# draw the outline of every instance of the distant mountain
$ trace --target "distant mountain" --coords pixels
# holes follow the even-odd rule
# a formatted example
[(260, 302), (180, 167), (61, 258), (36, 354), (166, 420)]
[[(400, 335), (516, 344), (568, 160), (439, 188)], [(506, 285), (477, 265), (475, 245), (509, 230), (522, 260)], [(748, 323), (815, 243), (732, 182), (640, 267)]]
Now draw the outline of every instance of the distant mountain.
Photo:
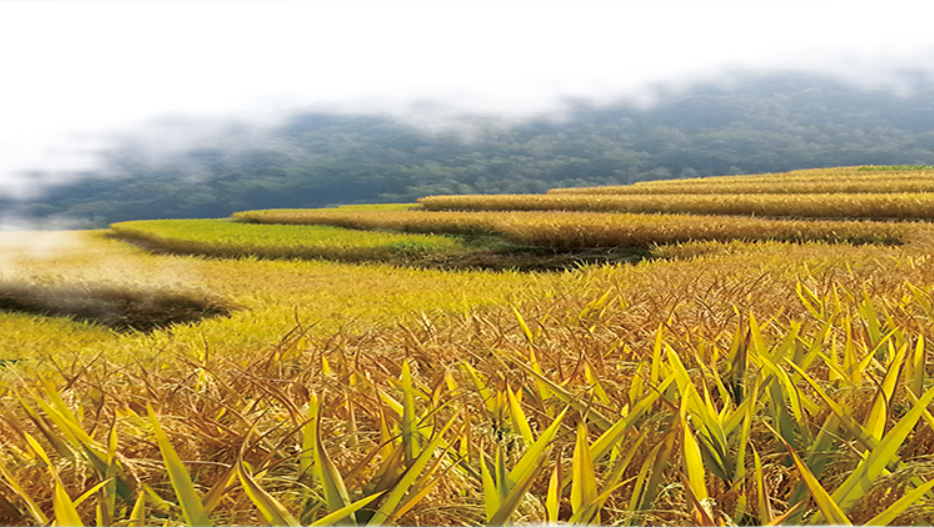
[(194, 121), (179, 121), (164, 126), (163, 133), (175, 138), (172, 148), (161, 148), (154, 139), (131, 135), (117, 140), (113, 148), (101, 154), (101, 168), (69, 184), (54, 187), (38, 199), (0, 203), (7, 214), (34, 219), (66, 216), (85, 226), (101, 226), (120, 220), (177, 217), (224, 217), (237, 210), (282, 207), (316, 207), (342, 203), (406, 201), (433, 194), (541, 192), (556, 187), (623, 184), (652, 179), (784, 171), (796, 169), (850, 165), (934, 164), (934, 87), (920, 87), (909, 95), (859, 88), (828, 77), (789, 73), (734, 78), (723, 84), (698, 84), (675, 95), (662, 96), (649, 109), (627, 103), (599, 104), (582, 100), (567, 101), (560, 116), (546, 115), (521, 120), (484, 116), (461, 116), (429, 129), (417, 126), (414, 120), (378, 114), (357, 115), (300, 110), (272, 127), (239, 122), (209, 127)]

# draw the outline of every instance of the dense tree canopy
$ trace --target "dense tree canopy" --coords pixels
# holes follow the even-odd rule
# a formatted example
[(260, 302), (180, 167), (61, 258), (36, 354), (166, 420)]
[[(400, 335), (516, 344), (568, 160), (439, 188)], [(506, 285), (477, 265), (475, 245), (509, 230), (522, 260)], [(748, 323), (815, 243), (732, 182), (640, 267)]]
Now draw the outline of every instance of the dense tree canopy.
[[(907, 95), (890, 91), (861, 89), (832, 79), (798, 74), (782, 74), (735, 79), (729, 84), (698, 85), (676, 95), (663, 95), (648, 109), (624, 102), (605, 104), (569, 100), (563, 113), (518, 120), (487, 116), (461, 116), (429, 128), (401, 117), (301, 111), (272, 127), (236, 122), (211, 135), (197, 135), (182, 147), (164, 150), (138, 137), (126, 136), (102, 155), (101, 168), (69, 184), (53, 187), (37, 199), (2, 204), (6, 210), (31, 219), (62, 215), (96, 227), (120, 220), (177, 217), (223, 217), (237, 210), (280, 207), (316, 207), (341, 203), (407, 201), (433, 194), (542, 192), (553, 187), (625, 184), (643, 180), (782, 171), (846, 165), (934, 164), (934, 88), (921, 88)], [(199, 123), (181, 122), (176, 124), (180, 137)]]

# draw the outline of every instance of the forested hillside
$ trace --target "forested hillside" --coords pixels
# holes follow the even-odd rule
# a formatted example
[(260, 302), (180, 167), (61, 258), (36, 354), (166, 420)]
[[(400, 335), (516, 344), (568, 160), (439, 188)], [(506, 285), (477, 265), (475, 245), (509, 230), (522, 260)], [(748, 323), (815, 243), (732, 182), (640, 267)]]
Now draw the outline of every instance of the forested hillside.
[[(737, 78), (725, 85), (699, 84), (676, 94), (663, 95), (649, 108), (628, 103), (598, 104), (581, 100), (566, 102), (563, 112), (523, 120), (464, 115), (430, 127), (415, 125), (418, 120), (377, 114), (356, 115), (318, 110), (299, 111), (274, 126), (231, 124), (222, 133), (203, 135), (180, 148), (160, 149), (157, 141), (129, 135), (102, 154), (100, 170), (54, 187), (33, 200), (0, 204), (17, 216), (35, 219), (63, 215), (91, 227), (128, 219), (222, 217), (239, 210), (278, 207), (317, 207), (341, 203), (411, 201), (424, 195), (443, 194), (545, 192), (548, 188), (624, 184), (653, 179), (770, 172), (832, 166), (934, 163), (934, 88), (917, 88), (911, 93), (862, 89), (833, 79), (797, 74)], [(199, 128), (198, 122), (175, 123), (178, 139)]]

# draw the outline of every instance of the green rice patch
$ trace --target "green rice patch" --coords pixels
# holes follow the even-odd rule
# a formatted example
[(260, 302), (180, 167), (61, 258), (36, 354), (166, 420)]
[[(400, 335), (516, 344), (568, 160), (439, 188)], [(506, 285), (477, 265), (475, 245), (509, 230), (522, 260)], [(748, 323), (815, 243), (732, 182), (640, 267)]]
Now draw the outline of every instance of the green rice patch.
[(330, 226), (316, 225), (302, 226), (257, 224), (215, 219), (193, 220), (161, 220), (124, 222), (111, 225), (115, 236), (139, 242), (149, 249), (160, 252), (203, 255), (218, 257), (243, 257), (248, 256), (278, 259), (325, 259), (354, 262), (372, 261), (393, 262), (404, 262), (431, 254), (439, 254), (464, 250), (465, 246), (458, 238), (449, 236), (365, 231)]

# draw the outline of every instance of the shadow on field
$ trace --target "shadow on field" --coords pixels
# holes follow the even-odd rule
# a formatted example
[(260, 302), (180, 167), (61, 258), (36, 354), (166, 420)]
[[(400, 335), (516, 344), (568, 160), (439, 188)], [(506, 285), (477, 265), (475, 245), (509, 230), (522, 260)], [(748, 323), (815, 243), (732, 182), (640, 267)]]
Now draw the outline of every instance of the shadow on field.
[(56, 286), (37, 284), (5, 283), (0, 282), (0, 310), (47, 316), (70, 316), (77, 320), (98, 323), (119, 331), (133, 331), (150, 332), (167, 328), (173, 325), (194, 323), (203, 319), (230, 315), (237, 307), (230, 303), (204, 295), (164, 291), (134, 291), (106, 285), (94, 285)]
[(270, 260), (285, 259), (324, 260), (356, 264), (368, 262), (377, 262), (419, 269), (512, 271), (527, 272), (555, 272), (576, 269), (583, 265), (596, 264), (634, 264), (644, 260), (656, 258), (648, 247), (626, 247), (562, 249), (540, 246), (521, 246), (506, 242), (498, 237), (470, 235), (459, 236), (470, 249), (459, 251), (428, 252), (419, 254), (401, 252), (389, 258), (377, 259), (331, 256), (297, 257), (288, 253), (276, 258), (274, 252), (261, 252), (229, 250), (225, 256), (211, 251), (185, 250), (173, 249), (156, 241), (110, 233), (107, 237), (131, 244), (151, 254), (160, 255), (191, 255), (216, 259), (251, 257)]
[(460, 269), (477, 269), (497, 271), (512, 270), (523, 272), (542, 272), (572, 270), (584, 265), (597, 264), (634, 264), (654, 257), (649, 248), (594, 248), (570, 250), (560, 250), (544, 247), (528, 247), (506, 250), (480, 250), (439, 257), (429, 256), (411, 263), (412, 266), (418, 268), (455, 270)]

